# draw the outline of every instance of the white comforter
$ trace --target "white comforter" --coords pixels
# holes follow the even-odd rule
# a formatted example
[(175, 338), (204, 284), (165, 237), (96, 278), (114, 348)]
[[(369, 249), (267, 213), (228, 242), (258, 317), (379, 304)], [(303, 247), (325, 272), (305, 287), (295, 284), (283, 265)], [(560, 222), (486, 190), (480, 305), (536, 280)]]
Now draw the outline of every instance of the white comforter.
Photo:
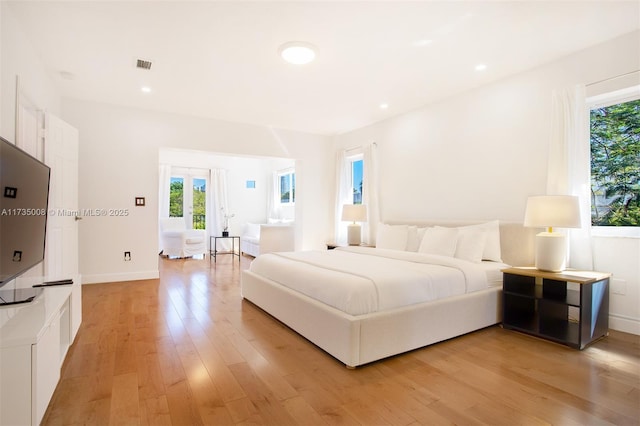
[(487, 274), (479, 265), (454, 258), (410, 252), (354, 247), (347, 247), (329, 251), (308, 251), (264, 254), (255, 259), (250, 266), (251, 271), (352, 315), (357, 315), (386, 310), (475, 291), (487, 288)]

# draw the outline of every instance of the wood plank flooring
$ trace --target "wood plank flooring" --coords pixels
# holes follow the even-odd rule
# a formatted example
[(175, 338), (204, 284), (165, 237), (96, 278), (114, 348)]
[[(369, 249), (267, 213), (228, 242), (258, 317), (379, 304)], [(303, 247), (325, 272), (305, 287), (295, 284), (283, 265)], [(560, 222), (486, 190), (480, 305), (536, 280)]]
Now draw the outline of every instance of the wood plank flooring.
[(299, 425), (347, 424), (356, 425), (482, 425), (587, 425), (593, 424), (640, 425), (640, 336), (611, 331), (611, 335), (580, 352), (496, 326), (351, 370), (240, 297), (240, 271), (248, 266), (252, 258), (243, 256), (241, 267), (233, 256), (220, 256), (216, 265), (206, 260), (160, 260), (161, 279), (83, 286), (83, 323), (63, 367), (62, 376), (43, 421), (43, 425), (214, 425), (237, 424)]

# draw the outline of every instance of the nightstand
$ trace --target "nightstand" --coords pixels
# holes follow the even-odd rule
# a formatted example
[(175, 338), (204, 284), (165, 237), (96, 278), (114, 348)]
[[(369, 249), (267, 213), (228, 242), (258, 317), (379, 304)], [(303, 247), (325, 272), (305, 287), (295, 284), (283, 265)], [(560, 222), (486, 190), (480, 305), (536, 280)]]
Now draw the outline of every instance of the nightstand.
[(502, 270), (504, 275), (503, 286), (503, 328), (516, 330), (575, 348), (582, 349), (599, 338), (608, 335), (609, 303), (609, 282), (610, 274), (590, 271), (565, 270), (559, 273), (541, 271), (531, 267), (514, 267)]
[[(349, 247), (349, 245), (344, 244), (330, 243), (326, 243), (327, 249), (328, 250), (332, 250), (338, 247)], [(375, 248), (375, 245), (373, 245), (362, 243), (362, 244), (355, 246), (351, 246), (354, 247), (364, 247)]]

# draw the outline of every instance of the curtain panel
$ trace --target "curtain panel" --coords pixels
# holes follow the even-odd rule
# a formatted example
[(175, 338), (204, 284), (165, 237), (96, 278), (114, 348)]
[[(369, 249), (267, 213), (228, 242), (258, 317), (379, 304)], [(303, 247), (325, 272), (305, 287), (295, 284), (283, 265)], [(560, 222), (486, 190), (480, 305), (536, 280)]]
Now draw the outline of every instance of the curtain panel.
[(590, 162), (590, 145), (589, 110), (586, 102), (585, 85), (577, 85), (573, 87), (557, 90), (552, 93), (552, 130), (549, 149), (547, 188), (547, 195), (572, 195), (579, 196), (581, 221), (581, 228), (569, 230), (569, 252), (568, 263), (572, 268), (593, 270), (593, 252), (591, 235)]
[[(221, 169), (210, 169), (210, 173), (211, 191), (209, 191), (208, 203), (210, 207), (207, 211), (211, 212), (208, 216), (208, 227), (211, 236), (221, 236), (224, 229), (225, 219), (225, 214), (229, 215), (233, 213), (229, 211), (228, 201), (227, 170)], [(230, 250), (231, 246), (230, 240), (225, 239), (218, 241), (218, 248), (221, 250)]]

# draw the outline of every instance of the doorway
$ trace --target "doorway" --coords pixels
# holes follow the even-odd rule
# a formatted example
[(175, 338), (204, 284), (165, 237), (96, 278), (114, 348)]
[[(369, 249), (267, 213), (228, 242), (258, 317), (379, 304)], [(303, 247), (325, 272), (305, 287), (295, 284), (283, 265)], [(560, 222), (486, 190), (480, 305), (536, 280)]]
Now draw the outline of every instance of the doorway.
[(173, 168), (170, 180), (169, 203), (169, 217), (184, 217), (187, 229), (197, 229), (206, 230), (206, 207), (207, 193), (209, 186), (209, 181), (206, 170), (185, 169)]

